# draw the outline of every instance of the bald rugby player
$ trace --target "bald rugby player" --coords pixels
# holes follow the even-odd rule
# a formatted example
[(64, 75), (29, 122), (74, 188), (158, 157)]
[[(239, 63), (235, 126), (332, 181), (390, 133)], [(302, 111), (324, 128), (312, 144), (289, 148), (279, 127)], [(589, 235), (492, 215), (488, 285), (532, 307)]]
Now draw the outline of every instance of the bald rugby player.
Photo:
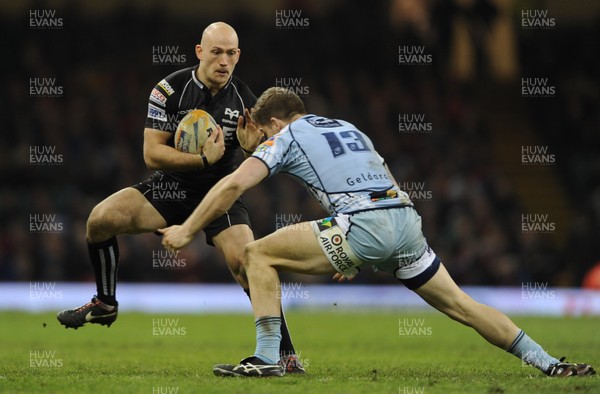
[[(256, 103), (256, 97), (246, 84), (233, 75), (240, 56), (237, 33), (229, 24), (217, 22), (208, 26), (203, 32), (200, 44), (194, 47), (199, 64), (175, 72), (161, 80), (150, 92), (144, 135), (143, 154), (147, 167), (156, 171), (149, 179), (116, 192), (95, 206), (87, 221), (86, 239), (91, 262), (94, 268), (97, 292), (90, 302), (80, 307), (58, 313), (57, 320), (67, 328), (77, 328), (87, 323), (92, 323), (110, 326), (117, 319), (118, 309), (116, 287), (119, 258), (117, 235), (155, 232), (160, 228), (182, 223), (193, 211), (209, 190), (221, 179), (235, 170), (237, 150), (241, 148), (247, 158), (258, 145), (264, 133), (254, 129), (240, 127), (245, 109), (250, 108)], [(242, 199), (237, 199), (230, 208), (204, 228), (207, 243), (215, 247), (222, 253), (233, 276), (249, 297), (249, 286), (242, 264), (242, 255), (245, 245), (253, 240), (247, 209)], [(173, 141), (177, 125), (186, 114), (196, 108), (209, 112), (220, 127), (208, 139), (201, 154), (184, 153), (175, 149)], [(281, 354), (282, 366), (288, 372), (305, 372), (295, 353), (286, 323), (281, 326)]]

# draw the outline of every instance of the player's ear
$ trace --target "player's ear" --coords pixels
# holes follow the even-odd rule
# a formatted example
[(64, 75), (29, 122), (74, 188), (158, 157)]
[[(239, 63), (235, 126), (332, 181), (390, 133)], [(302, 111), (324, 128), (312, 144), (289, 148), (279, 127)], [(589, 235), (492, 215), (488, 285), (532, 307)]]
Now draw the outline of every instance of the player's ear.
[(236, 64), (239, 61), (241, 53), (241, 49), (239, 47), (237, 50), (236, 60)]
[(279, 120), (275, 117), (271, 117), (270, 119), (271, 125), (274, 130), (280, 131), (281, 129), (280, 125), (279, 124)]
[(198, 43), (195, 47), (195, 52), (198, 59), (199, 60), (201, 61), (202, 59), (202, 52), (203, 54), (202, 46), (199, 44)]

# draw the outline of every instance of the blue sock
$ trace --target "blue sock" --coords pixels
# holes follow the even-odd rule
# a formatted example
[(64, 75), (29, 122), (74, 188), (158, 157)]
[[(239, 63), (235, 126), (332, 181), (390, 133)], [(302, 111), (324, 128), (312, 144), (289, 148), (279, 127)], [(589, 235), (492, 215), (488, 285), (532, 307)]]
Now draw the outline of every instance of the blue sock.
[(551, 356), (538, 344), (534, 341), (526, 334), (521, 329), (511, 346), (507, 351), (519, 358), (524, 362), (537, 368), (544, 372), (546, 372), (551, 364), (560, 362), (559, 360)]
[(255, 320), (257, 344), (254, 356), (269, 364), (276, 364), (279, 360), (280, 356), (279, 349), (282, 336), (281, 333), (281, 317), (277, 316), (263, 316)]

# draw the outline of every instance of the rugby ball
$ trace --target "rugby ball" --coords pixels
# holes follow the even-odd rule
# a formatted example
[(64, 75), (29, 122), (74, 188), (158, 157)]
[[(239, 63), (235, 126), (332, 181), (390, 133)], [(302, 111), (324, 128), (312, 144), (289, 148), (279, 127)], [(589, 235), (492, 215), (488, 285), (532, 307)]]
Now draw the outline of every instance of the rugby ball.
[(217, 129), (217, 123), (210, 114), (203, 110), (199, 109), (195, 109), (185, 115), (178, 125), (174, 137), (174, 146), (178, 151), (197, 154), (201, 153), (202, 148), (210, 134)]

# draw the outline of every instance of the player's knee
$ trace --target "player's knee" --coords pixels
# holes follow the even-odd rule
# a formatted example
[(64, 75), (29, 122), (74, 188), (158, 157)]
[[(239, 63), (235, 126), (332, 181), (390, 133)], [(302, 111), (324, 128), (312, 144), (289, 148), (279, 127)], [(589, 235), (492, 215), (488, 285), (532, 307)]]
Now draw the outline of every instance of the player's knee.
[(252, 244), (254, 243), (252, 242), (245, 245), (242, 256), (242, 263), (246, 268), (247, 269), (254, 258), (255, 254), (255, 248)]
[(88, 242), (99, 242), (109, 237), (117, 234), (120, 227), (122, 227), (122, 223), (127, 220), (126, 215), (125, 215), (117, 209), (113, 209), (101, 203), (94, 207), (88, 218), (86, 226), (87, 238)]
[(244, 274), (244, 267), (243, 256), (240, 254), (229, 254), (226, 258), (230, 269), (233, 275), (237, 277)]
[(244, 248), (243, 257), (243, 265), (246, 270), (254, 268), (259, 265), (267, 262), (267, 259), (265, 259), (262, 247), (258, 241), (248, 243)]

